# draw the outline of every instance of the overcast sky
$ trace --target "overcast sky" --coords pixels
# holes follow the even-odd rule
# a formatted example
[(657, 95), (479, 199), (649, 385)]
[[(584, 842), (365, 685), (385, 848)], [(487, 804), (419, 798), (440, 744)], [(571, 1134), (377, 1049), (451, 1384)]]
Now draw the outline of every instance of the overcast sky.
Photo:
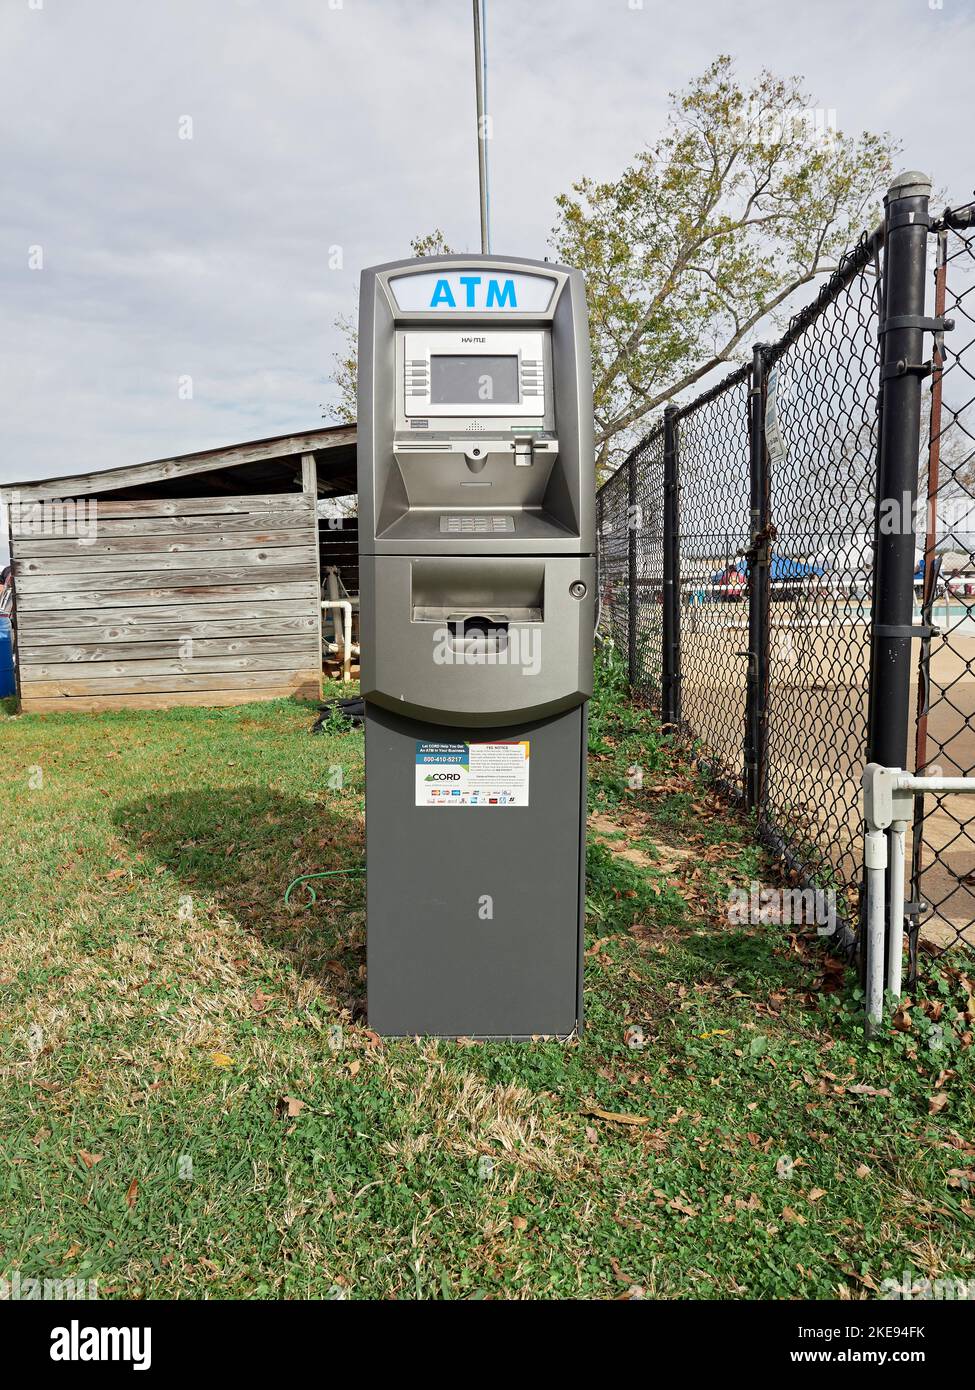
[[(409, 253), (410, 238), (439, 225), (456, 248), (478, 250), (470, 2), (455, 0), (3, 0), (0, 4), (0, 409), (0, 483), (113, 466), (317, 425), (330, 398), (335, 315), (351, 311), (359, 268)], [(803, 75), (818, 106), (835, 109), (839, 128), (889, 130), (904, 143), (903, 167), (923, 167), (956, 203), (969, 198), (975, 179), (971, 134), (975, 9), (970, 0), (859, 0), (691, 0), (487, 0), (494, 250), (543, 256), (556, 195), (582, 174), (611, 177), (662, 130), (669, 90), (683, 85), (722, 50), (735, 56), (743, 80), (762, 67)], [(192, 378), (192, 399), (180, 399), (180, 378)]]

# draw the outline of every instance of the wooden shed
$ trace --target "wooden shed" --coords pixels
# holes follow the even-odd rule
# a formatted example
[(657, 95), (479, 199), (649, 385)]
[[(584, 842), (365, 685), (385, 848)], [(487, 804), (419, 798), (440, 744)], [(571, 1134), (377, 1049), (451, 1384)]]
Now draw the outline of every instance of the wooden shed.
[[(355, 493), (355, 427), (341, 425), (98, 472), (4, 485), (15, 593), (15, 625), (19, 692), (23, 711), (161, 708), (177, 705), (226, 705), (291, 695), (319, 698), (322, 672), (321, 546), (334, 555), (343, 524), (328, 523), (320, 536), (317, 499)], [(345, 549), (354, 556), (354, 519)]]

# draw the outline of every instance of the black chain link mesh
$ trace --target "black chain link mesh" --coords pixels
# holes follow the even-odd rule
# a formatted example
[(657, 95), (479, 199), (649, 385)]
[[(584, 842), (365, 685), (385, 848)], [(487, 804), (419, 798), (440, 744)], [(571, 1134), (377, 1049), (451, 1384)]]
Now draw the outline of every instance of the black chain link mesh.
[[(860, 874), (860, 776), (866, 746), (870, 659), (871, 571), (877, 449), (879, 369), (876, 238), (865, 237), (779, 343), (767, 350), (768, 538), (770, 613), (767, 658), (767, 749), (758, 780), (760, 826), (803, 886), (836, 887), (841, 918), (854, 926)], [(750, 436), (751, 368), (743, 367), (676, 414), (679, 515), (679, 728), (712, 773), (738, 798), (746, 793), (744, 759), (751, 595)], [(600, 491), (600, 590), (604, 605), (603, 627), (625, 652), (634, 639), (633, 684), (646, 692), (659, 690), (662, 648), (664, 432), (658, 425)], [(639, 524), (632, 627), (625, 523), (628, 502), (635, 502)]]
[(737, 796), (743, 792), (742, 758), (748, 650), (747, 562), (744, 557), (749, 544), (749, 372), (741, 369), (679, 415), (677, 456), (680, 529), (680, 645), (681, 653), (680, 726), (696, 745), (709, 769)]
[(771, 548), (767, 759), (760, 815), (764, 827), (802, 884), (836, 889), (839, 914), (854, 925), (861, 870), (861, 776), (867, 740), (871, 631), (871, 589), (877, 452), (879, 367), (877, 274), (870, 245), (864, 241), (838, 280), (839, 292), (821, 298), (814, 315), (805, 315), (768, 357), (766, 419), (770, 518), (774, 529)]
[(628, 565), (629, 546), (627, 469), (623, 467), (617, 471), (599, 491), (597, 499), (597, 550), (599, 615), (598, 630), (601, 636), (611, 638), (622, 653), (628, 650), (629, 618), (629, 588)]
[[(926, 557), (916, 588), (924, 619), (933, 623), (937, 634), (921, 645), (915, 761), (926, 775), (975, 776), (975, 430), (975, 203), (945, 214), (928, 245), (935, 249), (935, 313), (944, 313), (956, 325), (936, 345), (930, 391), (930, 426), (921, 462), (919, 495), (928, 502), (918, 532)], [(924, 905), (911, 933), (912, 965), (916, 968), (918, 937), (933, 954), (955, 944), (975, 945), (975, 796), (918, 796), (914, 822), (911, 898)]]
[(662, 665), (663, 562), (663, 467), (664, 433), (661, 425), (646, 438), (632, 457), (632, 465), (635, 469), (632, 484), (633, 509), (631, 523), (633, 527), (636, 568), (636, 617), (633, 685), (648, 702), (657, 707), (660, 701)]

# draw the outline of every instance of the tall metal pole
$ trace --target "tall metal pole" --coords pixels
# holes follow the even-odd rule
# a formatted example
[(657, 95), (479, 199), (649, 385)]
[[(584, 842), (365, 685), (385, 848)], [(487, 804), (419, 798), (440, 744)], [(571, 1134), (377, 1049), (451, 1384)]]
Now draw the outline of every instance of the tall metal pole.
[(482, 9), (481, 0), (473, 0), (475, 76), (480, 220), (481, 252), (490, 255), (490, 235), (488, 209), (488, 180), (487, 135), (485, 111), (485, 89), (486, 85), (484, 33), (482, 23)]
[[(885, 767), (907, 767), (912, 640), (921, 633), (913, 626), (915, 549), (914, 514), (918, 482), (922, 379), (931, 366), (923, 361), (924, 334), (932, 322), (924, 318), (930, 182), (925, 174), (914, 172), (899, 175), (885, 197), (885, 242), (881, 337), (879, 454), (873, 576), (873, 619), (867, 760)], [(891, 903), (890, 871), (888, 867), (886, 902)], [(888, 917), (887, 940), (889, 944), (891, 924)]]
[(770, 508), (768, 460), (765, 436), (765, 415), (767, 400), (767, 367), (765, 344), (756, 344), (753, 349), (749, 396), (750, 539), (748, 588), (749, 612), (748, 666), (744, 744), (746, 806), (754, 811), (761, 808), (765, 788), (768, 730), (767, 717), (770, 635)]
[(679, 723), (680, 634), (678, 443), (677, 406), (668, 403), (664, 412), (663, 493), (662, 679), (661, 684), (661, 724), (666, 731), (674, 731)]
[(881, 421), (874, 573), (873, 679), (869, 715), (868, 760), (885, 766), (904, 767), (907, 756), (913, 627), (915, 547), (913, 508), (917, 491), (923, 359), (928, 203), (931, 186), (925, 175), (913, 173), (899, 176), (886, 196), (884, 321), (881, 325)]

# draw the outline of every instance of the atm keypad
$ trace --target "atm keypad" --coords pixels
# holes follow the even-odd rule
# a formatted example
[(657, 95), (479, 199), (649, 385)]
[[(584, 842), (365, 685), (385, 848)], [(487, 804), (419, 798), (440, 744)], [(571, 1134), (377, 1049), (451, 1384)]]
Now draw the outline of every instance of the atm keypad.
[(512, 533), (515, 529), (514, 518), (509, 515), (483, 515), (467, 514), (455, 515), (441, 514), (440, 519), (440, 533), (456, 535)]

